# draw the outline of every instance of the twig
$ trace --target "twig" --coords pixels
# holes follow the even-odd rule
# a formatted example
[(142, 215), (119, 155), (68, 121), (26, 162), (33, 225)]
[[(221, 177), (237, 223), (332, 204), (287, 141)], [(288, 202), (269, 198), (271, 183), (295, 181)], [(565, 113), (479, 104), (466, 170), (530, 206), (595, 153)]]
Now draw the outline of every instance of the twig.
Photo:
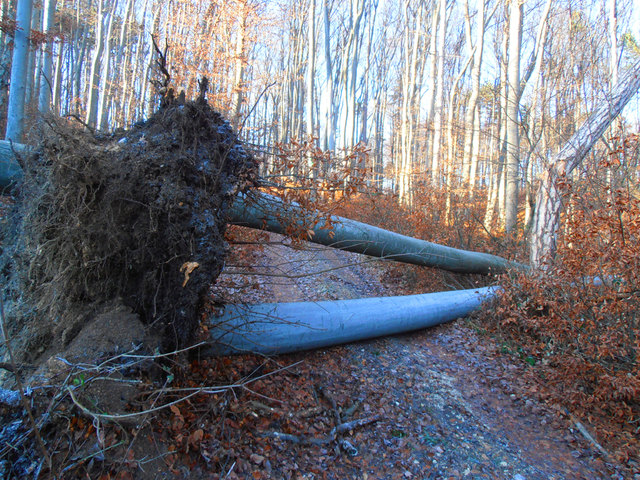
[(354, 429), (377, 421), (380, 419), (380, 415), (375, 415), (371, 417), (367, 417), (349, 422), (345, 422), (337, 426), (333, 429), (337, 433), (343, 433)]
[[(337, 440), (337, 435), (374, 422), (380, 418), (379, 414), (374, 416), (343, 423), (333, 428), (328, 436), (320, 437), (311, 437), (299, 435), (288, 434), (276, 431), (270, 432), (263, 432), (261, 435), (265, 437), (280, 439), (303, 445), (326, 445)], [(340, 441), (340, 443), (348, 454), (353, 455), (354, 450), (357, 455), (357, 450), (348, 442)]]
[(565, 411), (572, 421), (578, 430), (585, 438), (587, 440), (601, 452), (605, 458), (610, 459), (612, 458), (610, 454), (599, 444), (589, 432), (583, 424), (578, 420), (565, 408)]
[(41, 436), (33, 415), (29, 402), (26, 396), (24, 386), (20, 376), (16, 371), (16, 364), (11, 345), (10, 345), (8, 332), (5, 321), (4, 303), (2, 298), (0, 295), (0, 320), (5, 346), (9, 355), (10, 362), (12, 365), (15, 378), (23, 405), (24, 408), (27, 413), (30, 423), (34, 432), (35, 437), (43, 455), (47, 462), (50, 472), (54, 474), (53, 476), (57, 477), (54, 472), (51, 457), (48, 452)]
[(192, 397), (202, 392), (200, 391), (196, 391), (184, 397), (182, 397), (176, 400), (160, 406), (148, 409), (143, 411), (126, 414), (103, 414), (94, 412), (89, 409), (80, 403), (73, 392), (70, 386), (66, 388), (74, 404), (84, 413), (96, 419), (103, 420), (119, 420), (131, 418), (162, 410), (187, 400)]
[(261, 93), (258, 96), (252, 107), (245, 117), (243, 121), (238, 130), (238, 135), (242, 131), (248, 118), (253, 112), (257, 106), (262, 97), (266, 92), (266, 91), (277, 83), (277, 82), (273, 81), (263, 89)]
[(95, 129), (90, 125), (83, 120), (76, 114), (67, 114), (66, 117), (71, 118), (75, 120), (82, 125), (93, 134), (95, 134)]
[(235, 460), (234, 462), (231, 466), (227, 473), (225, 474), (224, 478), (226, 479), (232, 472), (236, 464)]
[(336, 425), (342, 424), (341, 416), (336, 403), (334, 399), (324, 387), (318, 385), (316, 388), (324, 398), (328, 401), (332, 408), (336, 421)]
[(209, 394), (220, 393), (238, 388), (243, 388), (247, 385), (302, 363), (302, 360), (291, 365), (287, 366), (257, 377), (252, 378), (244, 382), (225, 386), (211, 387), (177, 388), (179, 389), (162, 389), (160, 393), (179, 392), (192, 392), (187, 395), (171, 402), (139, 412), (135, 412), (127, 414), (103, 414), (92, 411), (79, 402), (72, 389), (69, 385), (66, 389), (75, 405), (84, 413), (95, 419), (112, 421), (132, 418), (161, 410), (185, 401), (198, 394)]

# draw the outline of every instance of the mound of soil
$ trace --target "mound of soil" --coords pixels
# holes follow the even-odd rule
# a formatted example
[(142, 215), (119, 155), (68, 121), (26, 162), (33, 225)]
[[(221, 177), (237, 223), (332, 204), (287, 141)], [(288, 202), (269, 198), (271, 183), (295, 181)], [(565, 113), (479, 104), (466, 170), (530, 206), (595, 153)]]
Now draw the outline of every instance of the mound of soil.
[(164, 348), (182, 347), (193, 339), (199, 322), (198, 311), (203, 296), (223, 268), (225, 249), (224, 235), (227, 207), (235, 194), (253, 185), (256, 171), (254, 158), (245, 151), (227, 122), (201, 98), (197, 101), (176, 101), (165, 103), (154, 116), (129, 130), (108, 136), (96, 135), (59, 120), (48, 120), (37, 155), (24, 160), (25, 177), (11, 246), (5, 246), (5, 258), (11, 258), (11, 284), (19, 299), (12, 311), (20, 312), (19, 319), (13, 322), (14, 338), (20, 336), (24, 361), (30, 361), (51, 347), (63, 349), (106, 302), (119, 299), (154, 330), (162, 332)]

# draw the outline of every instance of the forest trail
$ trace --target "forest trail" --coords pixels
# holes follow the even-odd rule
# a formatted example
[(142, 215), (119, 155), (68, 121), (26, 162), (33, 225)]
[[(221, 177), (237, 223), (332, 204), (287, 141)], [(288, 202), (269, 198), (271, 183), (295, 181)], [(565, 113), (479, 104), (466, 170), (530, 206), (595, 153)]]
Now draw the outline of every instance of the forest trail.
[[(261, 397), (254, 408), (237, 408), (242, 427), (235, 438), (235, 454), (245, 451), (249, 461), (236, 463), (228, 478), (245, 478), (250, 472), (254, 478), (418, 479), (596, 479), (625, 478), (607, 464), (564, 414), (522, 393), (523, 372), (529, 366), (515, 357), (503, 354), (485, 337), (478, 336), (468, 322), (461, 320), (429, 330), (275, 358), (279, 365), (296, 365), (252, 388)], [(315, 246), (296, 249), (279, 244), (279, 236), (269, 235), (270, 242), (262, 252), (253, 252), (256, 269), (270, 276), (223, 275), (215, 289), (236, 301), (257, 302), (338, 299), (400, 294), (388, 279), (385, 264), (349, 253)], [(331, 419), (330, 410), (351, 414), (348, 420), (374, 417), (378, 420), (355, 429), (342, 437), (357, 453), (330, 445), (317, 445), (307, 439), (322, 437), (337, 422)], [(278, 438), (278, 431), (297, 436), (295, 440)], [(329, 412), (308, 415), (324, 403)]]

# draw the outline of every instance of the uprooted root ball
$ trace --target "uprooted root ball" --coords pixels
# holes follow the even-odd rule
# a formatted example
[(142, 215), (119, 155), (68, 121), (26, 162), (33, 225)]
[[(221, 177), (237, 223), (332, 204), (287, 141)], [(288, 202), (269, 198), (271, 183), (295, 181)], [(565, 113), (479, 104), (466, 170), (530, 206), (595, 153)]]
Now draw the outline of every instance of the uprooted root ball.
[(95, 136), (59, 121), (51, 121), (46, 129), (39, 154), (27, 160), (13, 270), (25, 306), (37, 328), (29, 328), (33, 341), (46, 343), (37, 347), (41, 350), (53, 342), (68, 343), (82, 326), (77, 314), (79, 306), (95, 305), (119, 297), (148, 323), (163, 329), (166, 347), (180, 346), (192, 339), (198, 325), (197, 311), (203, 295), (223, 268), (225, 216), (226, 209), (234, 194), (252, 185), (255, 169), (254, 159), (245, 152), (227, 122), (203, 101), (178, 102), (165, 106), (151, 118), (126, 132), (107, 137)]

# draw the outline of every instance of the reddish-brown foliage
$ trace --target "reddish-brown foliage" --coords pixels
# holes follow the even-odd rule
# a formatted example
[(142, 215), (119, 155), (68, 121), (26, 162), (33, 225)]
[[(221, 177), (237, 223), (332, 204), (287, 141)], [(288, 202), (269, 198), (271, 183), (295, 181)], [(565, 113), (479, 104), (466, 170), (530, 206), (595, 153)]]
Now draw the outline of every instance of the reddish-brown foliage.
[(624, 181), (609, 180), (620, 176), (621, 163), (613, 156), (596, 168), (584, 173), (580, 181), (564, 183), (566, 211), (556, 259), (553, 265), (540, 275), (520, 274), (503, 278), (504, 291), (494, 310), (484, 315), (505, 340), (504, 352), (516, 353), (537, 370), (548, 395), (594, 425), (598, 438), (611, 446), (622, 461), (637, 453), (640, 416), (640, 370), (638, 363), (640, 348), (640, 286), (638, 272), (640, 253), (640, 200), (627, 176)]

